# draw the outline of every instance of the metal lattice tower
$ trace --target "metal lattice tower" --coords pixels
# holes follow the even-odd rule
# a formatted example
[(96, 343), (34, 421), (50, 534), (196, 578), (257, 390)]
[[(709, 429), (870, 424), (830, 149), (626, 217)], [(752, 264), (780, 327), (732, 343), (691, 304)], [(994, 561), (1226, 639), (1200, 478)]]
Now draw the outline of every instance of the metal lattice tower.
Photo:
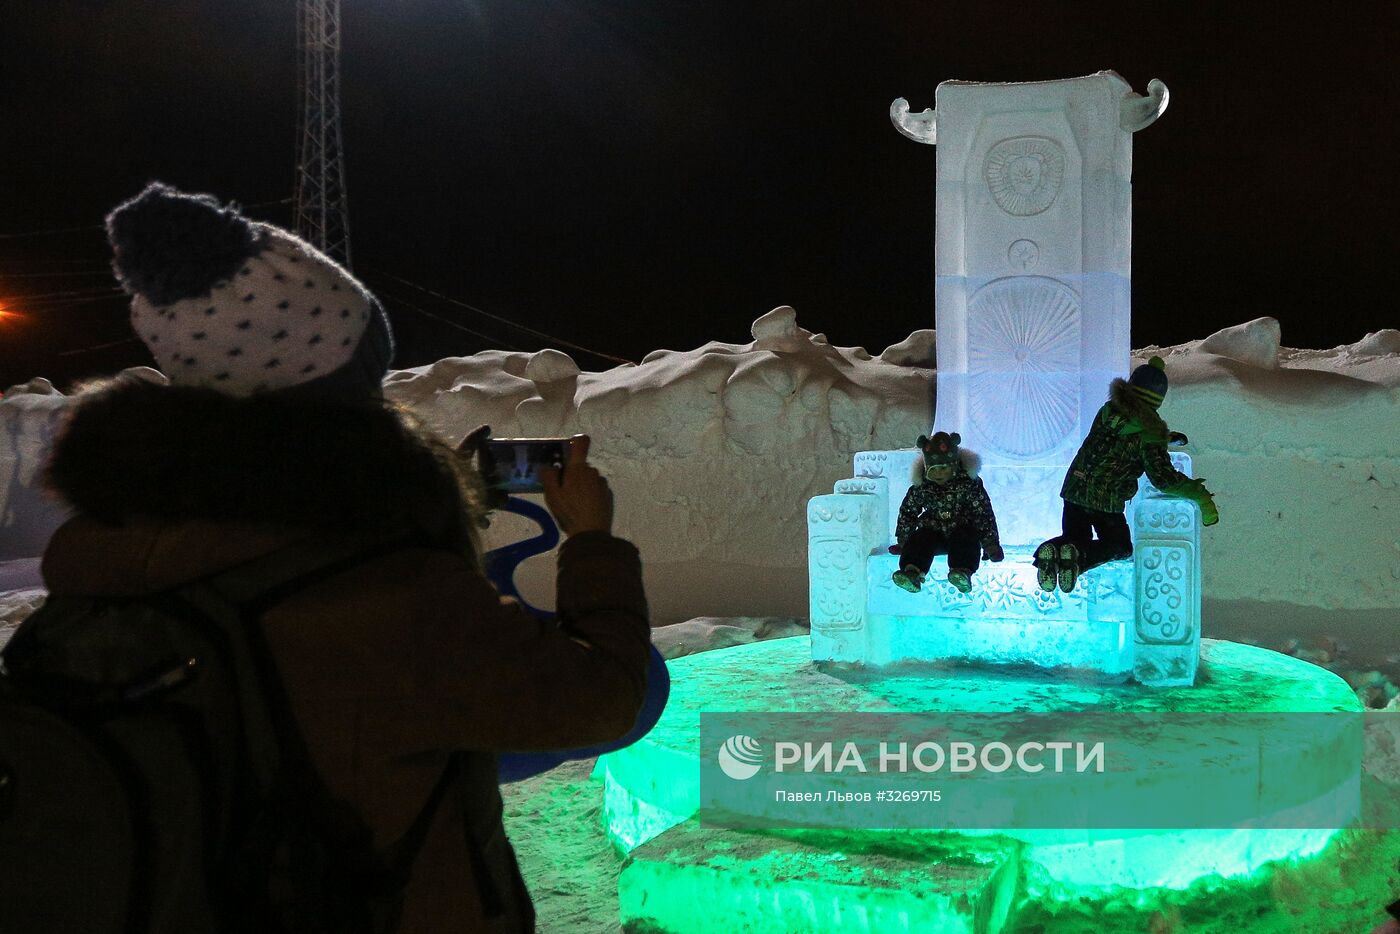
[(340, 0), (298, 0), (298, 64), (301, 111), (294, 207), (294, 226), (299, 235), (347, 267), (351, 264), (350, 235), (341, 125), (341, 112), (339, 92)]

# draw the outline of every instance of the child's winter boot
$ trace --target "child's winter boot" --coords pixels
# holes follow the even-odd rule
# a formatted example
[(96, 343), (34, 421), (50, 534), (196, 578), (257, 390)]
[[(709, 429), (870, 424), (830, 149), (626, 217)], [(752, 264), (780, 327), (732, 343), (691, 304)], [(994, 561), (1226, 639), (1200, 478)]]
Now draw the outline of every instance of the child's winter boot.
[(1037, 580), (1041, 591), (1052, 592), (1056, 589), (1058, 576), (1057, 558), (1058, 550), (1054, 543), (1047, 542), (1040, 545), (1036, 550), (1034, 563), (1037, 569)]
[(1079, 554), (1076, 545), (1066, 543), (1060, 546), (1060, 551), (1058, 563), (1058, 585), (1060, 590), (1066, 593), (1072, 592), (1076, 584), (1079, 574)]
[(956, 568), (950, 568), (947, 576), (947, 580), (955, 589), (964, 594), (969, 593), (971, 589), (971, 574), (968, 570)]
[(916, 593), (920, 591), (924, 576), (917, 566), (911, 565), (905, 566), (900, 570), (893, 573), (892, 580), (898, 587), (912, 593)]

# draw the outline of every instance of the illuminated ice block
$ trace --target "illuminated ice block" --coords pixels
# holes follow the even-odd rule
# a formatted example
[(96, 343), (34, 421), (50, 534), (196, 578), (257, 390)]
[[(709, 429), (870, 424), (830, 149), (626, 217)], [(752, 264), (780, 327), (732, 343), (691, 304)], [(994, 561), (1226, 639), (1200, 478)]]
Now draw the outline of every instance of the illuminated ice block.
[(866, 606), (865, 566), (873, 549), (888, 539), (884, 530), (884, 499), (870, 482), (872, 492), (842, 492), (813, 498), (808, 505), (809, 611), (815, 658), (858, 658), (866, 653)]
[(1134, 668), (1133, 613), (1133, 573), (1131, 561), (1116, 561), (1086, 573), (1071, 594), (1040, 590), (1029, 550), (1009, 552), (1003, 564), (984, 563), (973, 579), (973, 591), (964, 595), (946, 582), (946, 558), (936, 558), (922, 591), (910, 594), (894, 585), (890, 577), (898, 567), (897, 555), (874, 555), (867, 563), (867, 663), (881, 665), (913, 660), (942, 660), (1089, 670), (1126, 679)]
[[(1140, 682), (1157, 686), (1189, 685), (1194, 682), (1198, 665), (1202, 603), (1200, 537), (1201, 525), (1199, 508), (1194, 502), (1166, 497), (1143, 480), (1133, 517), (1134, 543), (1134, 572), (1136, 579), (1134, 677)], [(1173, 453), (1173, 465), (1187, 475), (1191, 473), (1189, 457)]]
[[(624, 853), (654, 839), (638, 859), (654, 864), (624, 882), (624, 914), (646, 915), (641, 899), (685, 891), (729, 899), (766, 898), (775, 912), (843, 881), (844, 870), (870, 867), (854, 850), (893, 853), (880, 843), (885, 831), (851, 832), (852, 839), (829, 846), (827, 859), (801, 857), (788, 847), (738, 830), (710, 839), (668, 832), (692, 819), (701, 807), (701, 756), (701, 719), (706, 713), (889, 712), (1071, 713), (1112, 711), (1123, 715), (1222, 714), (1222, 724), (1235, 724), (1234, 714), (1360, 712), (1361, 705), (1345, 681), (1317, 666), (1257, 647), (1207, 640), (1202, 650), (1212, 678), (1194, 686), (1147, 691), (1134, 684), (1108, 684), (1072, 678), (1009, 678), (999, 671), (958, 666), (884, 672), (809, 665), (807, 640), (796, 636), (696, 654), (672, 661), (674, 689), (667, 710), (653, 731), (636, 744), (603, 757), (598, 764), (605, 784), (605, 820), (609, 836)], [(1337, 831), (1284, 821), (1262, 828), (1172, 829), (1180, 815), (1163, 812), (1163, 829), (1029, 829), (1003, 832), (1025, 843), (1034, 878), (1070, 888), (1072, 896), (1097, 891), (1184, 889), (1203, 879), (1246, 879), (1275, 859), (1298, 863), (1322, 851)], [(1357, 812), (1355, 779), (1338, 770), (1334, 734), (1320, 728), (1282, 736), (1304, 746), (1267, 759), (1247, 756), (1238, 762), (1259, 764), (1259, 773), (1236, 772), (1233, 789), (1252, 789), (1281, 804), (1340, 809), (1336, 827), (1346, 826)], [(1158, 738), (1164, 762), (1179, 755), (1186, 783), (1195, 777), (1188, 760), (1213, 748), (1190, 730)], [(889, 894), (852, 894), (851, 906), (872, 904)], [(723, 879), (704, 878), (713, 870), (733, 869), (727, 890)], [(664, 899), (649, 910), (670, 912), (678, 900)], [(773, 859), (797, 870), (780, 878)], [(716, 917), (714, 930), (735, 930)], [(973, 880), (976, 892), (986, 892), (980, 876)], [(925, 834), (905, 831), (921, 845)], [(878, 879), (863, 885), (884, 890)]]
[(1080, 78), (1024, 83), (941, 82), (936, 91), (936, 108), (913, 115), (902, 97), (891, 106), (891, 118), (902, 134), (937, 147), (935, 199), (935, 313), (937, 336), (937, 398), (934, 428), (955, 432), (990, 465), (1005, 466), (988, 492), (1009, 502), (1007, 543), (1029, 544), (1031, 531), (1059, 521), (1058, 488), (1045, 482), (1045, 469), (1068, 465), (1103, 401), (1112, 378), (1126, 374), (1130, 360), (1131, 133), (1150, 124), (1166, 108), (1167, 92), (1161, 81), (1150, 82), (1148, 96), (1136, 95), (1120, 76), (1108, 70)]
[[(911, 661), (955, 661), (1093, 672), (1113, 680), (1131, 679), (1160, 688), (1194, 683), (1200, 643), (1200, 514), (1195, 504), (1163, 495), (1142, 478), (1138, 494), (1126, 509), (1136, 543), (1133, 559), (1111, 562), (1084, 573), (1072, 593), (1040, 590), (1029, 545), (1008, 545), (1004, 562), (984, 562), (972, 579), (972, 592), (963, 594), (946, 582), (946, 558), (936, 558), (920, 593), (908, 593), (891, 582), (899, 559), (889, 551), (900, 506), (922, 455), (913, 450), (859, 452), (854, 459), (854, 477), (836, 482), (834, 493), (812, 498), (808, 508), (812, 651), (814, 660), (886, 665)], [(1006, 487), (1002, 473), (1012, 471), (1018, 484), (1030, 474), (1015, 467), (987, 466), (981, 472), (1000, 522), (1018, 507), (992, 491)], [(1059, 532), (1058, 521), (1035, 529), (1031, 540), (1038, 542)], [(1191, 477), (1190, 456), (1173, 451), (1172, 466)], [(1044, 478), (1057, 503), (1063, 468)]]
[(694, 934), (741, 931), (751, 934), (785, 934), (797, 931), (849, 932), (855, 934), (926, 931), (947, 934), (1000, 934), (1016, 896), (1021, 846), (1012, 839), (929, 833), (894, 834), (866, 831), (787, 831), (751, 835), (707, 827), (692, 818), (632, 851), (619, 880), (620, 917), (625, 930)]

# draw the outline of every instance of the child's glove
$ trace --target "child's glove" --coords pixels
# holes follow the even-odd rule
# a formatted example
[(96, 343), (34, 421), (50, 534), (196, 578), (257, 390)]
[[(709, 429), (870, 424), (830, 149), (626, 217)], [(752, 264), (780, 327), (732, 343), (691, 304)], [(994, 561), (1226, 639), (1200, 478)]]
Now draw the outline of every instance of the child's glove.
[(1204, 485), (1204, 479), (1186, 479), (1165, 491), (1169, 495), (1190, 500), (1196, 503), (1201, 511), (1203, 526), (1211, 526), (1219, 522), (1219, 514), (1211, 493)]
[(1002, 546), (997, 542), (989, 546), (984, 546), (982, 550), (982, 557), (993, 562), (1000, 562), (1004, 560), (1005, 556)]

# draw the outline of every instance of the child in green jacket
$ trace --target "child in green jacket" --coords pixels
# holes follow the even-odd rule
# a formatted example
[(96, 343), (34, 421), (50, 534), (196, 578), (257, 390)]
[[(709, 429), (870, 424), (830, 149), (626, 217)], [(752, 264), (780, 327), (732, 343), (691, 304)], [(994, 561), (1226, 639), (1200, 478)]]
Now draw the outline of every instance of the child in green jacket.
[(939, 432), (930, 437), (920, 436), (917, 443), (923, 455), (919, 479), (909, 489), (901, 504), (895, 534), (901, 566), (891, 577), (896, 586), (911, 592), (919, 591), (936, 555), (948, 555), (947, 581), (961, 593), (971, 592), (971, 580), (983, 557), (996, 562), (1005, 559), (992, 506), (982, 481), (968, 472), (959, 448), (960, 434)]
[(1129, 380), (1115, 379), (1111, 384), (1109, 401), (1102, 406), (1067, 472), (1060, 494), (1064, 501), (1061, 535), (1039, 545), (1034, 553), (1039, 585), (1044, 591), (1072, 591), (1080, 574), (1103, 563), (1132, 556), (1132, 541), (1124, 514), (1125, 504), (1137, 493), (1139, 478), (1145, 473), (1152, 484), (1164, 493), (1195, 501), (1201, 509), (1203, 524), (1209, 527), (1219, 520), (1212, 496), (1202, 481), (1189, 478), (1171, 466), (1167, 443), (1187, 440), (1183, 434), (1169, 431), (1158, 412), (1169, 386), (1164, 361), (1156, 356), (1134, 370)]

